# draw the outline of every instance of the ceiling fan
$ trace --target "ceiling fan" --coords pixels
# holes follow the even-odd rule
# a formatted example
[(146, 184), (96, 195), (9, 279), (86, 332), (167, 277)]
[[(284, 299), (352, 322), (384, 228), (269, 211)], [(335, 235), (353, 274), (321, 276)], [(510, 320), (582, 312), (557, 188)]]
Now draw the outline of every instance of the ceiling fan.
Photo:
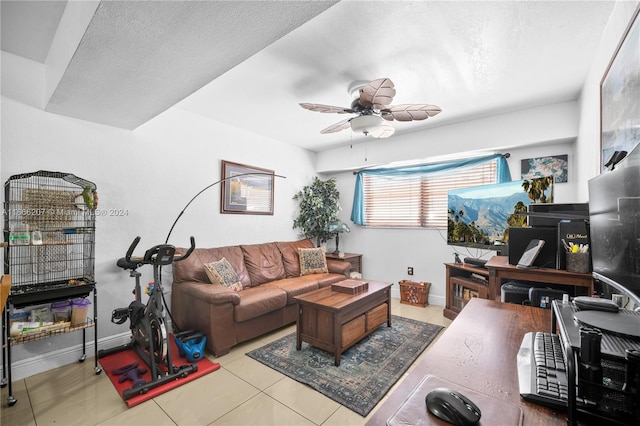
[(358, 116), (340, 121), (320, 131), (324, 134), (337, 132), (351, 127), (353, 132), (361, 132), (376, 138), (385, 138), (391, 136), (395, 131), (394, 127), (389, 123), (382, 121), (406, 121), (423, 120), (436, 115), (442, 111), (438, 106), (425, 104), (403, 104), (394, 106), (390, 105), (396, 93), (393, 82), (388, 78), (381, 78), (368, 82), (356, 81), (350, 85), (349, 92), (357, 95), (349, 108), (319, 104), (307, 103), (300, 103), (301, 107), (315, 112), (346, 114), (344, 113), (354, 113)]

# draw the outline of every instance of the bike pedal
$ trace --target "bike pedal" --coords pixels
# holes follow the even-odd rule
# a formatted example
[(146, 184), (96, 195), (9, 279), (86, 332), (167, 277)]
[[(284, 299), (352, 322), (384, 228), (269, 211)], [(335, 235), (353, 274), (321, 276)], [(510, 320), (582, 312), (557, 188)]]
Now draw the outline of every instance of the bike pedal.
[(112, 317), (111, 319), (112, 323), (118, 324), (118, 325), (122, 324), (127, 320), (129, 316), (128, 312), (128, 308), (119, 308), (112, 311)]

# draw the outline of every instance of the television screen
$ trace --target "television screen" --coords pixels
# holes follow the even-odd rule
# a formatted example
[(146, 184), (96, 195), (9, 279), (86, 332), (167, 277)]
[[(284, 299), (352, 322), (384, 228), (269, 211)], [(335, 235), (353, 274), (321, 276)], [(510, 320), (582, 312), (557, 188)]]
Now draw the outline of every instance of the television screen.
[(508, 243), (508, 230), (510, 226), (524, 226), (526, 222), (526, 215), (514, 215), (515, 211), (526, 212), (528, 205), (532, 202), (523, 186), (524, 180), (503, 183), (479, 186), (448, 191), (448, 219), (447, 240), (448, 244), (491, 250), (500, 250), (502, 246)]
[(636, 306), (640, 306), (640, 148), (635, 148), (613, 171), (605, 172), (589, 181), (590, 240), (594, 277), (604, 282), (632, 298)]

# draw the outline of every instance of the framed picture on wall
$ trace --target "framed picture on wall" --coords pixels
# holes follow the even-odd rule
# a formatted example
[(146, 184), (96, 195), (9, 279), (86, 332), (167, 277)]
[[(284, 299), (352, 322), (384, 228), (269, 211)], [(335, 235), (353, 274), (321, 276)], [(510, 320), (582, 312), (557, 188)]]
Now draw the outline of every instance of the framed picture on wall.
[(631, 152), (640, 141), (640, 90), (640, 21), (638, 17), (640, 6), (638, 6), (613, 56), (600, 84), (601, 94), (601, 172), (606, 169), (605, 165), (616, 151), (622, 151)]
[(245, 214), (268, 215), (273, 215), (274, 193), (274, 171), (256, 167), (230, 162), (222, 160), (222, 177), (223, 183), (221, 191), (221, 213)]
[(535, 178), (550, 176), (553, 176), (555, 183), (563, 183), (568, 181), (568, 154), (560, 155), (544, 157), (540, 157), (521, 160), (521, 179), (529, 180)]

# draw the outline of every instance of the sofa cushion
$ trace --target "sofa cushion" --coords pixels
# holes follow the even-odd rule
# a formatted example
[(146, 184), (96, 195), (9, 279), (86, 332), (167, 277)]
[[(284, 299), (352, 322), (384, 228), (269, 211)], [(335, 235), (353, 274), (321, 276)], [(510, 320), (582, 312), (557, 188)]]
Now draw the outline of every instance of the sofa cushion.
[(252, 287), (257, 286), (272, 281), (285, 278), (285, 272), (281, 254), (275, 243), (262, 243), (264, 244), (244, 245), (240, 246), (243, 252), (244, 260), (250, 279)]
[(287, 302), (287, 293), (276, 287), (271, 287), (259, 286), (261, 287), (246, 288), (236, 294), (240, 294), (240, 304), (235, 307), (235, 320), (239, 322), (249, 320), (285, 307)]
[(287, 278), (300, 276), (300, 263), (299, 259), (298, 248), (314, 248), (313, 242), (309, 239), (303, 239), (303, 240), (288, 242), (277, 242), (275, 243), (282, 255), (283, 262)]
[(238, 276), (229, 262), (223, 257), (220, 261), (209, 263), (204, 265), (205, 271), (212, 283), (223, 285), (230, 288), (235, 291), (242, 290), (243, 287)]
[(325, 252), (324, 248), (299, 248), (298, 250), (300, 262), (300, 276), (319, 273), (328, 273)]
[[(174, 279), (175, 282), (192, 282), (211, 283), (204, 269), (204, 264), (215, 262), (225, 258), (231, 265), (238, 276), (243, 287), (250, 287), (251, 282), (244, 260), (244, 255), (240, 246), (228, 246), (217, 248), (196, 248), (189, 257), (179, 262), (173, 263)], [(179, 255), (186, 253), (186, 248), (176, 248), (176, 254)]]
[(288, 278), (271, 282), (261, 287), (276, 287), (286, 292), (287, 296), (287, 305), (297, 302), (293, 299), (297, 296), (319, 288), (318, 282), (318, 278), (323, 275), (312, 276), (314, 275), (308, 275), (306, 276), (301, 276), (293, 278)]

